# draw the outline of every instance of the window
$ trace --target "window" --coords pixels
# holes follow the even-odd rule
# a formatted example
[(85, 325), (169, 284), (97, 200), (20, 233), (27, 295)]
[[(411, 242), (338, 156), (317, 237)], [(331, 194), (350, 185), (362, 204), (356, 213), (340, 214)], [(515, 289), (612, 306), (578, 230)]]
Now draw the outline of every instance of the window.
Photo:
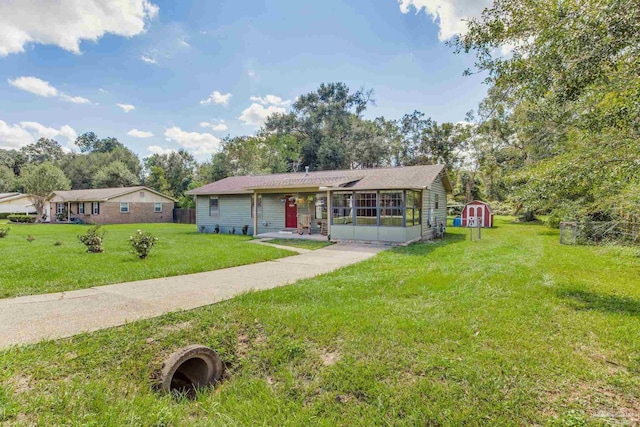
[(377, 192), (356, 192), (356, 225), (377, 225), (378, 209)]
[(386, 226), (403, 227), (403, 191), (380, 191), (380, 226)]
[(439, 194), (436, 193), (434, 196), (435, 196), (434, 201), (434, 207), (435, 209), (439, 209)]
[(140, 198), (145, 198), (145, 193), (144, 191), (140, 191), (139, 194)]
[(352, 208), (353, 204), (353, 192), (332, 192), (332, 224), (353, 224), (353, 212)]
[(162, 211), (162, 203), (160, 202), (155, 202), (154, 205), (154, 212), (159, 213), (163, 212)]
[(327, 196), (324, 194), (317, 194), (315, 200), (315, 219), (327, 219)]
[(129, 213), (129, 203), (127, 202), (121, 202), (120, 205), (120, 213)]
[(210, 199), (210, 216), (213, 217), (218, 217), (219, 215), (219, 200), (217, 196), (211, 196)]
[(64, 214), (65, 210), (65, 204), (63, 203), (56, 203), (56, 214)]
[(78, 214), (82, 214), (86, 213), (84, 211), (84, 203), (78, 203)]
[[(258, 207), (257, 205), (258, 211), (258, 217), (261, 217), (262, 215), (262, 195), (258, 195), (257, 197), (258, 201)], [(251, 217), (253, 220), (254, 216), (254, 198), (255, 197), (251, 196)]]
[(98, 215), (100, 212), (100, 206), (99, 202), (93, 202), (92, 205), (92, 211), (93, 215)]
[(407, 190), (406, 195), (406, 226), (420, 225), (421, 221), (421, 213), (422, 193), (418, 191)]

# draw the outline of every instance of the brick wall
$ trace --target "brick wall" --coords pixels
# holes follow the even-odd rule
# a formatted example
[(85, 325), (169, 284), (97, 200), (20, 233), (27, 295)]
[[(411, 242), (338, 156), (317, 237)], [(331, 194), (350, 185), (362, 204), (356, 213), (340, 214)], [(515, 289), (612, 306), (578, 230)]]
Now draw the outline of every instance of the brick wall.
[[(98, 224), (113, 224), (136, 223), (171, 223), (173, 220), (173, 214), (174, 202), (162, 203), (162, 212), (158, 213), (154, 212), (154, 203), (139, 203), (129, 202), (129, 213), (120, 213), (120, 202), (102, 202), (100, 205), (100, 213), (97, 215), (86, 215), (91, 213), (91, 203), (85, 203), (85, 215), (76, 215), (77, 205), (72, 202), (71, 209), (74, 213), (73, 217), (81, 217), (86, 222)], [(52, 202), (52, 222), (56, 222), (55, 213), (56, 204)]]

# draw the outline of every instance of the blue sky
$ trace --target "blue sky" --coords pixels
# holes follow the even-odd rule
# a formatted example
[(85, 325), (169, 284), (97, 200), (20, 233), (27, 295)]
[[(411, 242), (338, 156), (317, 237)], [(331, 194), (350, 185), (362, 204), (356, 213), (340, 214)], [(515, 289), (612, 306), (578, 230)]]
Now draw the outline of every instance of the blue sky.
[[(396, 0), (298, 2), (278, 0), (246, 2), (229, 1), (89, 0), (64, 0), (60, 8), (52, 9), (46, 0), (37, 8), (26, 10), (17, 2), (0, 8), (0, 61), (0, 148), (17, 148), (40, 136), (53, 137), (70, 148), (74, 135), (93, 130), (101, 137), (114, 136), (141, 155), (185, 147), (204, 160), (216, 150), (222, 136), (254, 133), (268, 112), (285, 110), (296, 96), (316, 89), (321, 82), (344, 82), (354, 90), (363, 87), (374, 90), (376, 105), (369, 108), (364, 116), (398, 118), (417, 109), (439, 121), (463, 121), (466, 112), (475, 108), (486, 92), (481, 76), (462, 77), (464, 69), (473, 65), (472, 56), (457, 55), (443, 41), (460, 29), (460, 17), (465, 17), (465, 0)], [(35, 14), (52, 25), (44, 30), (31, 24), (29, 17)], [(92, 7), (93, 2), (112, 5), (113, 9)]]

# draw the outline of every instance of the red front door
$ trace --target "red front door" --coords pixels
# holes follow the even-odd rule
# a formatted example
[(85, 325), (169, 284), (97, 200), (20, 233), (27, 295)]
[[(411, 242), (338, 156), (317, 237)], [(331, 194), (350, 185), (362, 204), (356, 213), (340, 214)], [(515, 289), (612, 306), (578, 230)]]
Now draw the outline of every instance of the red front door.
[(297, 217), (297, 206), (295, 198), (291, 197), (287, 197), (285, 205), (285, 228), (297, 228), (298, 224)]

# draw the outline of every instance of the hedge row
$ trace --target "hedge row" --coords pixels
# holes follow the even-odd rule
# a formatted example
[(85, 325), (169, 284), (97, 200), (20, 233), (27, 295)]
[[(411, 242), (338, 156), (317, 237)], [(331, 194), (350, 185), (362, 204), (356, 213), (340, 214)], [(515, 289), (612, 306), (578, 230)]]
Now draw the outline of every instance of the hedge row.
[(11, 214), (13, 215), (8, 215), (7, 218), (10, 222), (19, 223), (34, 223), (35, 221), (35, 215), (15, 214)]
[(7, 219), (10, 214), (11, 216), (11, 213), (7, 212), (0, 212), (0, 220)]

